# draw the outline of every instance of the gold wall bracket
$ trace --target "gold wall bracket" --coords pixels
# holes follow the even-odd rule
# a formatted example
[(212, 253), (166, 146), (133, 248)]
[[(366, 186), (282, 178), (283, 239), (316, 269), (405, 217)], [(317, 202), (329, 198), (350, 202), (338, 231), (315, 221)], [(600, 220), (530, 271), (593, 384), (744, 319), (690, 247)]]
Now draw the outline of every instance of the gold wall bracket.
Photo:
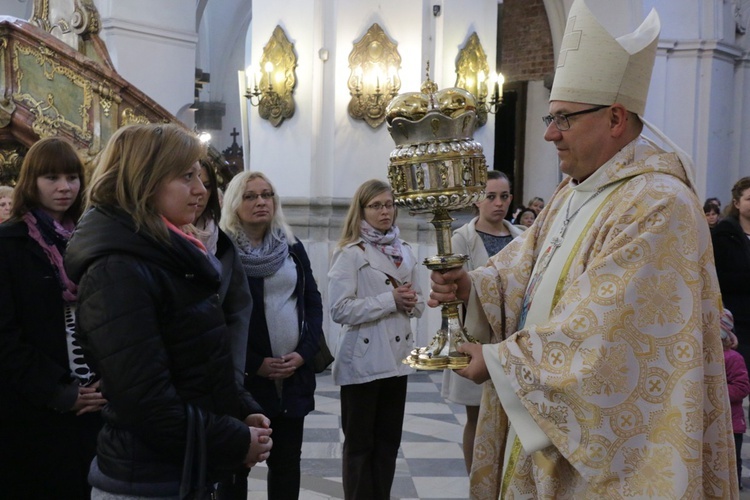
[(347, 82), (351, 97), (348, 107), (348, 111), (351, 117), (358, 120), (363, 120), (373, 128), (377, 128), (385, 119), (387, 106), (398, 93), (401, 83), (398, 72), (401, 64), (401, 58), (397, 50), (397, 43), (390, 39), (377, 23), (371, 26), (363, 37), (355, 43), (349, 57), (350, 76)]
[(295, 107), (293, 93), (296, 82), (295, 69), (297, 65), (297, 57), (294, 51), (294, 46), (287, 37), (283, 29), (277, 25), (263, 51), (259, 67), (249, 72), (253, 74), (253, 85), (246, 90), (245, 96), (253, 106), (258, 107), (260, 117), (269, 121), (274, 127), (278, 127), (286, 119), (290, 118), (294, 115)]

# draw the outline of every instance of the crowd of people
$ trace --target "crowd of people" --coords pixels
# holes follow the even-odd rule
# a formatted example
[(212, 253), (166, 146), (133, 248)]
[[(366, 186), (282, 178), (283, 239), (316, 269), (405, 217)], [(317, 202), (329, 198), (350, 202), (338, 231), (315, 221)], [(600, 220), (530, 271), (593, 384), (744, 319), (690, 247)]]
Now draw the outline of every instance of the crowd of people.
[[(478, 341), (458, 347), (472, 358), (467, 368), (443, 373), (443, 398), (467, 407), (462, 447), (473, 497), (737, 497), (742, 437), (747, 428), (741, 403), (750, 393), (750, 176), (737, 181), (724, 217), (717, 199), (707, 200), (701, 213), (687, 156), (663, 150), (642, 134), (644, 126), (658, 132), (642, 117), (660, 29), (653, 12), (623, 46), (602, 29), (582, 1), (575, 0), (570, 15), (581, 35), (579, 48), (557, 69), (543, 136), (557, 148), (564, 179), (547, 202), (534, 197), (508, 221), (512, 197), (508, 176), (489, 171), (485, 198), (474, 206), (476, 216), (453, 233), (452, 249), (469, 257), (464, 267), (431, 274), (431, 291), (424, 295), (418, 279), (419, 264), (409, 243), (400, 238), (394, 195), (388, 183), (372, 178), (355, 191), (330, 265), (328, 294), (330, 318), (342, 327), (332, 374), (341, 392), (343, 486), (346, 499), (389, 499), (403, 426), (409, 369), (402, 361), (414, 347), (413, 319), (446, 301), (461, 301), (465, 326)], [(0, 430), (0, 482), (9, 498), (130, 500), (146, 498), (246, 498), (248, 469), (266, 460), (268, 499), (298, 499), (305, 416), (314, 410), (316, 382), (313, 360), (324, 340), (322, 299), (306, 250), (285, 219), (277, 189), (264, 173), (246, 170), (231, 179), (223, 199), (204, 147), (193, 133), (175, 124), (138, 124), (115, 131), (97, 159), (89, 183), (75, 149), (62, 138), (39, 139), (26, 154), (15, 189), (0, 187), (0, 368), (2, 375)]]

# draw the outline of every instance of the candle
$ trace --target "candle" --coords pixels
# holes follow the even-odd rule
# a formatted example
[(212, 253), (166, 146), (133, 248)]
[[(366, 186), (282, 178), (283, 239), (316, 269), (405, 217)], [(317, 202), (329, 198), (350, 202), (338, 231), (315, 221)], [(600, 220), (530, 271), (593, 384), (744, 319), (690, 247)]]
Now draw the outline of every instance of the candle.
[(499, 100), (500, 99), (501, 99), (503, 95), (503, 90), (504, 78), (503, 74), (498, 72), (497, 76), (497, 80), (495, 88), (495, 92)]
[(354, 70), (354, 76), (355, 88), (356, 92), (361, 90), (362, 82), (362, 70), (361, 66), (357, 66)]
[(273, 64), (269, 61), (268, 60), (265, 64), (264, 68), (267, 74), (268, 86), (269, 91), (272, 90), (272, 83), (271, 79), (273, 68)]
[(477, 96), (480, 100), (484, 100), (486, 97), (486, 87), (484, 83), (486, 76), (483, 70), (480, 70), (477, 75)]

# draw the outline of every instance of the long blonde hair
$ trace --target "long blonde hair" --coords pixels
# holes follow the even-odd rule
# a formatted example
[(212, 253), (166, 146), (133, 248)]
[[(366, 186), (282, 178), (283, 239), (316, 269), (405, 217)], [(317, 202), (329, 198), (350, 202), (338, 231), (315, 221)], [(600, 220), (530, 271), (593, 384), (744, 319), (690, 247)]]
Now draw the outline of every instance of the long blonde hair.
[(284, 233), (290, 245), (294, 242), (294, 234), (283, 214), (279, 196), (275, 188), (266, 175), (258, 171), (243, 171), (236, 175), (230, 182), (224, 194), (220, 225), (221, 229), (231, 235), (234, 240), (243, 230), (242, 223), (237, 212), (243, 201), (243, 196), (247, 183), (255, 179), (260, 179), (268, 183), (274, 194), (272, 199), (274, 208), (274, 214), (270, 225), (271, 233), (275, 236), (279, 231)]
[[(375, 179), (371, 179), (360, 185), (355, 194), (349, 207), (342, 231), (341, 237), (338, 243), (338, 248), (342, 248), (347, 245), (356, 241), (360, 238), (360, 224), (364, 217), (364, 211), (367, 204), (374, 198), (384, 192), (392, 193), (392, 189), (388, 183)], [(394, 206), (394, 213), (393, 224), (395, 224), (398, 215), (398, 211)]]
[(195, 134), (180, 126), (172, 124), (139, 124), (122, 127), (112, 135), (98, 160), (87, 196), (87, 206), (114, 206), (126, 210), (132, 217), (138, 230), (143, 229), (165, 243), (169, 241), (168, 230), (155, 206), (155, 197), (158, 186), (166, 179), (171, 179), (181, 174), (205, 154), (205, 149)]

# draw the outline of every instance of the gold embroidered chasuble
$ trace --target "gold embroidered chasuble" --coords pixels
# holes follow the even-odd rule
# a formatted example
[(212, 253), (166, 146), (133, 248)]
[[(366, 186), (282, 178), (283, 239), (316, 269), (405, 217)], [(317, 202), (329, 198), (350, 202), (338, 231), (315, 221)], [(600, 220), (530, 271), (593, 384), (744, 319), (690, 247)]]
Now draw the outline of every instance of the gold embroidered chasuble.
[[(503, 379), (552, 445), (528, 454), (518, 440), (506, 442), (509, 425), (493, 383), (485, 384), (476, 438), (471, 478), (471, 498), (738, 498), (738, 492), (730, 411), (719, 331), (720, 295), (714, 267), (709, 231), (700, 204), (675, 153), (665, 153), (642, 137), (628, 145), (598, 170), (595, 189), (604, 188), (593, 210), (583, 210), (577, 217), (585, 217), (585, 230), (563, 235), (576, 240), (553, 270), (559, 274), (546, 320), (533, 313), (519, 331), (524, 301), (538, 261), (565, 215), (573, 184), (564, 179), (535, 225), (470, 275), (477, 297), (495, 335), (496, 356), (484, 356), (489, 365), (495, 358)], [(503, 475), (504, 457), (510, 460)]]

